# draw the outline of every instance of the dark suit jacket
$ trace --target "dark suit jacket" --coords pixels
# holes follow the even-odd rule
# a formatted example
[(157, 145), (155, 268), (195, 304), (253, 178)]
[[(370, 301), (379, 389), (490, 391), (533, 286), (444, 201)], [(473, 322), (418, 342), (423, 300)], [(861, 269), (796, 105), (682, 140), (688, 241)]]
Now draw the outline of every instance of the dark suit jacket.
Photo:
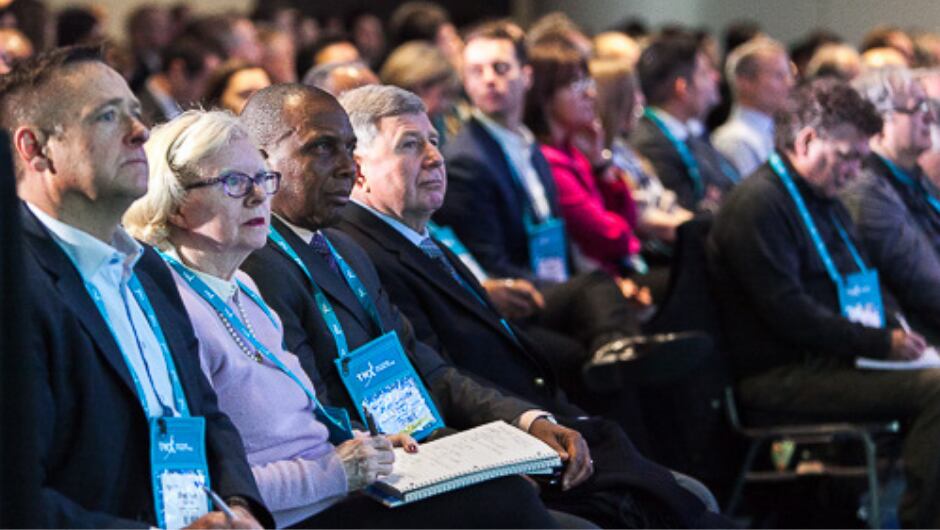
[[(639, 122), (630, 137), (630, 143), (645, 157), (650, 160), (663, 185), (676, 193), (679, 204), (690, 211), (714, 208), (715, 204), (709, 205), (696, 198), (692, 181), (678, 151), (658, 127), (645, 116)], [(691, 141), (692, 152), (699, 164), (699, 170), (705, 187), (712, 185), (723, 191), (729, 191), (735, 183), (724, 173), (723, 166), (731, 171), (735, 171), (733, 166), (706, 140)]]
[[(151, 484), (148, 421), (144, 413), (122, 354), (69, 258), (30, 211), (21, 206), (27, 252), (27, 284), (31, 296), (38, 301), (31, 308), (32, 327), (27, 348), (39, 389), (35, 417), (40, 419), (42, 493), (40, 501), (46, 527), (146, 527), (156, 525)], [(155, 252), (148, 248), (134, 269), (149, 298), (169, 344), (192, 415), (206, 418), (206, 449), (212, 486), (222, 497), (241, 496), (253, 503), (253, 512), (264, 526), (273, 525), (270, 515), (263, 507), (238, 432), (228, 418), (217, 408), (216, 397), (201, 370), (198, 359), (197, 341), (169, 271)]]
[(141, 106), (141, 112), (144, 122), (151, 127), (157, 124), (163, 123), (170, 120), (154, 96), (144, 83), (135, 94), (139, 101)]
[[(416, 340), (411, 325), (390, 301), (368, 256), (348, 235), (328, 229), (325, 233), (337, 250), (358, 275), (376, 306), (385, 331), (395, 331), (416, 369), (423, 378), (448, 426), (460, 429), (499, 419), (510, 422), (523, 412), (535, 408), (532, 404), (515, 398), (511, 398), (490, 387), (481, 384), (457, 370), (430, 347)], [(312, 286), (300, 268), (278, 247), (270, 239), (265, 247), (253, 253), (242, 267), (255, 281), (265, 299), (280, 316), (284, 326), (287, 349), (295, 354), (317, 388), (318, 396), (325, 403), (346, 408), (352, 417), (358, 416), (334, 364), (337, 354), (335, 343), (314, 301)], [(375, 326), (343, 279), (329, 268), (327, 262), (280, 220), (275, 217), (273, 225), (301, 258), (331, 303), (342, 326), (350, 349), (354, 349), (379, 336), (381, 332)]]
[(542, 358), (537, 345), (519, 328), (513, 327), (514, 338), (501, 323), (498, 312), (489, 301), (487, 293), (455, 255), (439, 244), (451, 263), (480, 299), (475, 297), (455, 281), (442, 267), (385, 222), (363, 207), (353, 203), (346, 207), (339, 227), (364, 248), (375, 265), (390, 297), (412, 323), (417, 337), (461, 368), (475, 374), (560, 415), (583, 415), (583, 411), (568, 402), (558, 389), (552, 369)]
[[(446, 145), (443, 151), (447, 165), (448, 187), (444, 205), (433, 218), (442, 225), (450, 226), (488, 273), (495, 277), (535, 279), (531, 266), (524, 220), (524, 212), (529, 203), (527, 194), (513, 178), (509, 164), (500, 146), (476, 118), (468, 121), (457, 136)], [(560, 217), (556, 189), (549, 165), (536, 145), (532, 155), (532, 162), (546, 191), (553, 216)]]

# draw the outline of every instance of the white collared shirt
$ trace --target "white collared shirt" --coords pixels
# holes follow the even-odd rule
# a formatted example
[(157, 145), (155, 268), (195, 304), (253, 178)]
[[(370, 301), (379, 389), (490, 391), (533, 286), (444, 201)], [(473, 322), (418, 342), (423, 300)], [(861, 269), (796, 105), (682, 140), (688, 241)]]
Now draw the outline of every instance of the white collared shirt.
[(516, 170), (516, 174), (520, 176), (522, 185), (525, 189), (539, 222), (549, 218), (552, 213), (546, 191), (532, 162), (533, 149), (537, 149), (534, 136), (529, 129), (522, 124), (518, 132), (512, 131), (495, 122), (478, 109), (474, 109), (473, 114), (501, 146), (504, 153), (509, 158), (508, 162)]
[(315, 234), (320, 232), (319, 230), (315, 232), (292, 224), (283, 218), (279, 216), (275, 215), (281, 221), (299, 237), (307, 244), (310, 244)]
[(681, 142), (686, 141), (692, 132), (689, 123), (684, 123), (660, 107), (651, 107), (655, 114), (662, 122), (675, 139)]
[(166, 363), (159, 343), (143, 311), (130, 290), (128, 283), (133, 274), (133, 268), (145, 250), (121, 227), (116, 231), (111, 246), (85, 232), (53, 218), (32, 204), (26, 203), (30, 209), (50, 232), (56, 242), (69, 257), (84, 280), (94, 286), (101, 295), (105, 313), (101, 316), (109, 323), (118, 346), (123, 353), (130, 370), (135, 374), (145, 395), (149, 415), (153, 417), (162, 415), (161, 402), (175, 412), (176, 408)]
[(181, 258), (178, 251), (175, 247), (171, 246), (165, 253), (175, 259), (187, 269), (195, 275), (217, 296), (226, 303), (230, 300), (238, 290), (238, 286), (234, 279), (230, 280), (226, 280), (191, 267), (184, 262)]
[(711, 137), (714, 147), (732, 162), (742, 176), (746, 176), (750, 174), (768, 159), (774, 148), (774, 122), (772, 117), (759, 111), (739, 105), (735, 105), (728, 120), (714, 131)]
[(144, 88), (148, 91), (163, 113), (168, 121), (182, 113), (182, 109), (176, 100), (168, 93), (164, 91), (155, 83), (153, 78), (149, 78), (145, 83)]

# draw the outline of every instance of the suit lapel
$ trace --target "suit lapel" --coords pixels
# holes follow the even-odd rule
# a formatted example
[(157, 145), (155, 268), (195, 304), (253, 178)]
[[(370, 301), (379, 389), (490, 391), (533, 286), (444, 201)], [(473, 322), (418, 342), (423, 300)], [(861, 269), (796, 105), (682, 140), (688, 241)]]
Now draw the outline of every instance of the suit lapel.
[[(340, 276), (332, 270), (326, 260), (320, 256), (289, 227), (276, 217), (272, 216), (272, 222), (277, 230), (294, 250), (307, 267), (311, 275), (332, 303), (337, 303), (341, 305), (358, 320), (365, 329), (373, 329), (373, 323), (351, 289)], [(278, 246), (271, 244), (277, 251), (287, 256)]]
[[(346, 207), (343, 213), (344, 218), (361, 232), (398, 258), (400, 262), (440, 290), (479, 318), (511, 340), (513, 339), (498, 321), (497, 313), (488, 306), (484, 306), (471, 296), (437, 263), (402, 235), (376, 216), (358, 204), (352, 203)], [(473, 286), (477, 281), (456, 256), (441, 243), (436, 242), (461, 276), (482, 300), (487, 300), (487, 293)]]
[(24, 203), (21, 207), (23, 226), (27, 242), (38, 262), (50, 276), (55, 288), (61, 296), (61, 300), (66, 304), (88, 333), (100, 353), (109, 365), (114, 369), (118, 376), (136, 396), (137, 391), (122, 353), (107, 323), (84, 286), (84, 281), (68, 257)]

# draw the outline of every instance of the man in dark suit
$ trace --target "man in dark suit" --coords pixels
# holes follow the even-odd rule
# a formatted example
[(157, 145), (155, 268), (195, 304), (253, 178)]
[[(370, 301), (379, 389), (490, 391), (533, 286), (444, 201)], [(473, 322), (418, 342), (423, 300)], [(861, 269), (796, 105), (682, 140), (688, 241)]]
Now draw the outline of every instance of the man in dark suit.
[[(577, 374), (586, 361), (593, 360), (588, 366), (589, 373), (598, 365), (610, 374), (612, 361), (629, 357), (661, 339), (632, 341), (640, 332), (636, 310), (624, 296), (621, 285), (601, 271), (570, 276), (571, 260), (563, 274), (543, 274), (534, 263), (534, 243), (540, 239), (532, 227), (544, 227), (559, 219), (559, 209), (551, 171), (531, 133), (522, 123), (525, 98), (531, 82), (531, 68), (528, 64), (520, 29), (510, 24), (499, 22), (484, 25), (469, 34), (464, 52), (465, 89), (475, 107), (471, 118), (445, 148), (449, 183), (444, 205), (436, 212), (435, 221), (452, 229), (490, 276), (527, 280), (537, 287), (544, 299), (544, 307), (534, 309), (525, 321), (578, 339), (587, 353), (586, 357), (553, 363), (560, 372)], [(561, 246), (571, 251), (563, 228)], [(676, 352), (689, 345), (674, 345)]]
[(220, 56), (194, 37), (185, 35), (169, 44), (163, 51), (160, 70), (142, 80), (136, 94), (140, 102), (143, 119), (149, 126), (168, 121), (203, 98), (209, 78), (221, 61)]
[[(254, 527), (273, 522), (260, 500), (237, 430), (217, 408), (215, 395), (198, 366), (197, 343), (171, 277), (154, 252), (139, 245), (118, 225), (126, 208), (146, 191), (147, 165), (142, 146), (149, 133), (138, 117), (138, 104), (123, 79), (100, 59), (95, 50), (64, 48), (24, 61), (0, 81), (0, 117), (12, 132), (27, 253), (27, 289), (38, 302), (31, 307), (27, 350), (39, 393), (33, 417), (42, 418), (40, 437), (42, 491), (39, 500), (44, 527), (152, 527), (160, 521), (181, 520), (201, 528)], [(205, 435), (191, 435), (187, 448), (180, 445), (181, 438), (168, 440), (173, 450), (204, 448), (210, 483), (235, 510), (234, 521), (219, 511), (179, 519), (186, 507), (176, 504), (167, 478), (150, 466), (169, 453), (152, 443), (183, 424), (192, 426), (203, 423)], [(194, 476), (200, 466), (196, 465), (176, 477)], [(161, 485), (156, 496), (152, 485)]]
[(736, 169), (710, 143), (700, 122), (718, 101), (718, 74), (708, 57), (694, 37), (680, 34), (659, 37), (644, 50), (637, 65), (637, 72), (648, 107), (629, 140), (635, 148), (651, 162), (664, 185), (676, 193), (679, 204), (689, 210), (715, 212), (720, 204), (722, 197), (740, 178)]

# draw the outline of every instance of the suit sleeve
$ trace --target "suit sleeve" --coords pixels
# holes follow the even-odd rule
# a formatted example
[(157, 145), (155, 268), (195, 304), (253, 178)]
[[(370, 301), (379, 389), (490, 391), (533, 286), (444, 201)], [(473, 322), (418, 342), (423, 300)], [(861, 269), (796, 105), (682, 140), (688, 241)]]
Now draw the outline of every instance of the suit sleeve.
[(664, 186), (676, 194), (679, 205), (689, 210), (696, 211), (698, 206), (691, 181), (690, 181), (685, 167), (674, 148), (667, 142), (656, 142), (653, 138), (637, 140), (635, 147), (639, 153), (649, 160)]
[(801, 267), (799, 254), (794, 248), (797, 231), (802, 229), (781, 204), (765, 194), (745, 204), (736, 204), (742, 211), (735, 226), (726, 226), (717, 232), (716, 240), (723, 257), (760, 316), (780, 340), (816, 354), (831, 355), (847, 358), (861, 356), (885, 358), (890, 348), (890, 334), (887, 330), (870, 328), (851, 322), (829, 308), (819, 303), (806, 292), (798, 275)]
[(890, 186), (873, 181), (864, 184), (859, 193), (855, 214), (858, 230), (867, 251), (884, 282), (889, 286), (891, 291), (906, 308), (925, 320), (935, 330), (940, 330), (940, 257), (910, 215), (906, 206)]
[(536, 279), (530, 269), (513, 264), (507, 251), (508, 242), (500, 222), (501, 217), (498, 210), (501, 200), (492, 175), (487, 174), (488, 169), (481, 163), (465, 155), (459, 155), (447, 161), (448, 187), (445, 205), (438, 213), (437, 218), (440, 223), (452, 227), (464, 244), (471, 252), (488, 274), (494, 277)]

